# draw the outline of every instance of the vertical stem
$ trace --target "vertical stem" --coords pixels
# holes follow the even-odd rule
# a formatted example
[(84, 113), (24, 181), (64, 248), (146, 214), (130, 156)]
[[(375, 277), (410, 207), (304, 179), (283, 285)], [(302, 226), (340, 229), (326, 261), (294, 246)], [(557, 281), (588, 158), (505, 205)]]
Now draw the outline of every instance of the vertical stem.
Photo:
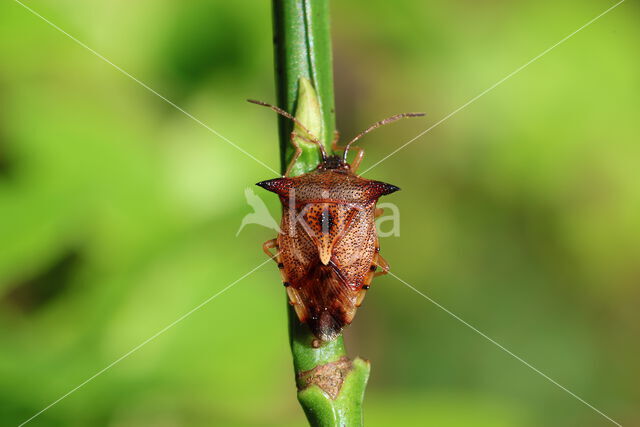
[[(276, 84), (279, 106), (289, 112), (299, 111), (298, 99), (301, 84), (305, 79), (311, 82), (319, 107), (319, 119), (321, 126), (319, 137), (329, 153), (335, 127), (332, 59), (328, 0), (273, 0)], [(347, 356), (342, 336), (316, 347), (312, 344), (315, 339), (305, 324), (300, 323), (293, 309), (288, 304), (289, 334), (299, 400), (312, 426), (362, 426), (362, 402), (370, 368), (368, 362), (358, 358), (352, 361)], [(294, 153), (290, 142), (289, 137), (293, 124), (281, 117), (279, 124), (281, 167), (283, 172)], [(321, 159), (315, 148), (312, 155), (301, 156), (296, 164), (295, 173), (303, 173), (315, 169)]]
[[(332, 58), (329, 22), (329, 9), (328, 0), (273, 0), (276, 86), (279, 106), (289, 112), (295, 111), (298, 93), (299, 78), (305, 78), (311, 82), (317, 92), (322, 114), (323, 130), (322, 135), (318, 135), (329, 152), (335, 126)], [(281, 163), (283, 170), (287, 165), (293, 152), (288, 138), (293, 125), (286, 119), (281, 117), (279, 125), (280, 135)]]

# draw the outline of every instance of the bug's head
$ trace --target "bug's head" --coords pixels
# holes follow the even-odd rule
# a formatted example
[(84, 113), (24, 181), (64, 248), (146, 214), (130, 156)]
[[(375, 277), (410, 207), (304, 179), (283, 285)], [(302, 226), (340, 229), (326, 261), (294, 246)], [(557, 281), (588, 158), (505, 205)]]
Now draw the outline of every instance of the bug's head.
[(334, 155), (330, 155), (319, 164), (318, 169), (327, 170), (349, 170), (349, 164), (344, 160), (342, 156)]

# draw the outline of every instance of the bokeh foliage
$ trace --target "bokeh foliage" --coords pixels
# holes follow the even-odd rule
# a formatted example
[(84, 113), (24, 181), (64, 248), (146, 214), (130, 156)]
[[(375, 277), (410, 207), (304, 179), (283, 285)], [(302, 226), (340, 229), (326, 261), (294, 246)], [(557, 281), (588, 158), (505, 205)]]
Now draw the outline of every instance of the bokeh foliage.
[[(235, 238), (242, 217), (250, 212), (243, 195), (244, 189), (272, 174), (12, 1), (0, 3), (0, 347), (0, 419), (5, 426), (21, 422), (264, 260), (259, 244), (274, 232), (250, 225)], [(636, 52), (640, 34), (637, 3), (627, 2), (366, 175), (398, 185), (404, 190), (388, 198), (401, 208), (401, 236), (381, 241), (393, 271), (624, 425), (638, 425), (639, 351), (640, 170), (637, 120), (640, 65)], [(364, 169), (611, 5), (606, 2), (351, 1), (333, 3), (337, 126), (347, 138), (377, 119), (400, 111), (426, 110), (429, 119), (393, 125), (367, 137)], [(300, 425), (305, 419), (293, 396), (282, 290), (275, 267), (269, 264), (33, 421), (44, 426)], [(60, 2), (33, 0), (29, 5), (277, 170), (276, 130), (274, 117), (243, 101), (249, 97), (274, 101), (269, 2), (208, 0), (136, 2), (110, 1)], [(378, 278), (347, 335), (349, 349), (375, 362), (365, 404), (366, 425), (519, 426), (559, 425), (607, 425), (605, 420), (393, 279)], [(273, 213), (278, 213), (275, 199), (264, 195)]]

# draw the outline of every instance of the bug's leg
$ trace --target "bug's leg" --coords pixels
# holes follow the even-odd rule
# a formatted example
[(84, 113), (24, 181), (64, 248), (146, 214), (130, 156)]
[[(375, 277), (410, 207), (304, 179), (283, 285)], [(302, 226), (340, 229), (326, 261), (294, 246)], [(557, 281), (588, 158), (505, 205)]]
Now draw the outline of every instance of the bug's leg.
[[(277, 238), (275, 239), (271, 239), (267, 241), (263, 244), (263, 250), (268, 256), (270, 258), (274, 259), (280, 271), (283, 282), (284, 283), (288, 282), (284, 271), (284, 267), (281, 256), (279, 250), (279, 246), (277, 242)], [(271, 249), (275, 249), (273, 248), (277, 249), (275, 253), (272, 252)]]
[(354, 173), (356, 172), (364, 156), (364, 149), (361, 147), (356, 147), (351, 150), (355, 150), (356, 152), (354, 159), (351, 164), (351, 172)]
[(287, 286), (286, 289), (289, 300), (289, 304), (293, 307), (298, 317), (301, 322), (306, 322), (308, 317), (308, 313), (301, 299), (297, 290), (292, 286)]
[(356, 301), (355, 305), (356, 307), (360, 307), (363, 301), (365, 296), (366, 296), (367, 290), (363, 288), (364, 289), (359, 290), (356, 297)]
[(356, 298), (356, 304), (355, 302), (356, 307), (360, 307), (369, 288), (373, 278), (375, 276), (375, 272), (377, 267), (376, 262), (377, 255), (373, 257), (373, 262), (370, 268), (370, 270), (363, 282), (362, 286), (358, 292)]
[[(272, 239), (267, 241), (263, 244), (263, 251), (271, 258), (276, 262), (281, 274), (282, 279), (283, 283), (287, 283), (286, 275), (284, 271), (284, 267), (281, 256), (279, 250), (279, 246), (276, 239)], [(273, 253), (270, 249), (274, 249), (275, 248), (277, 252)]]
[(343, 151), (345, 147), (342, 147), (338, 146), (338, 144), (340, 137), (340, 133), (338, 130), (334, 130), (334, 137), (331, 146), (334, 153), (334, 155), (336, 151)]
[(376, 277), (382, 275), (388, 274), (390, 267), (386, 260), (378, 253), (377, 256), (376, 263), (381, 269), (381, 271), (378, 271), (374, 273), (374, 277)]
[(279, 258), (279, 255), (277, 251), (274, 255), (274, 253), (270, 250), (275, 248), (276, 250), (280, 249), (277, 242), (277, 238), (275, 238), (267, 241), (263, 243), (262, 248), (263, 246), (263, 251), (266, 253), (269, 258), (273, 258), (277, 263), (277, 258)]
[(295, 149), (295, 151), (293, 156), (287, 168), (285, 173), (285, 177), (288, 177), (292, 168), (302, 152), (302, 150), (297, 141), (296, 138), (299, 135), (295, 132), (291, 132), (290, 137), (291, 144), (292, 144)]

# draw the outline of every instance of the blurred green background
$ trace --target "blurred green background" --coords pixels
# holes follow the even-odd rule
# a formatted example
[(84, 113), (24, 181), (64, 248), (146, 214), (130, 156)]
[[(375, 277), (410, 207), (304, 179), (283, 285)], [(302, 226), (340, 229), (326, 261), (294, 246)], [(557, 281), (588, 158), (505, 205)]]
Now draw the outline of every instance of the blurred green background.
[[(235, 238), (242, 217), (250, 212), (243, 190), (274, 175), (14, 2), (0, 3), (0, 421), (3, 426), (19, 424), (263, 261), (260, 243), (274, 236), (271, 230), (250, 224)], [(395, 273), (623, 425), (640, 425), (640, 341), (640, 191), (638, 5), (630, 0), (365, 175), (401, 186), (402, 190), (386, 199), (401, 208), (401, 236), (383, 239), (382, 250)], [(513, 2), (352, 0), (332, 4), (338, 126), (345, 137), (353, 135), (377, 119), (402, 111), (426, 111), (429, 117), (392, 125), (366, 137), (365, 169), (612, 5), (608, 0)], [(32, 425), (51, 426), (298, 426), (306, 421), (296, 401), (286, 329), (285, 298), (276, 267), (268, 264), (34, 420)], [(32, 0), (31, 7), (270, 166), (278, 170), (276, 115), (245, 102), (246, 97), (274, 101), (270, 5), (267, 0), (109, 1)], [(368, 426), (606, 426), (610, 422), (388, 275), (378, 279), (346, 335), (350, 353), (372, 359), (373, 369), (364, 405)], [(256, 189), (277, 216), (276, 197)]]

